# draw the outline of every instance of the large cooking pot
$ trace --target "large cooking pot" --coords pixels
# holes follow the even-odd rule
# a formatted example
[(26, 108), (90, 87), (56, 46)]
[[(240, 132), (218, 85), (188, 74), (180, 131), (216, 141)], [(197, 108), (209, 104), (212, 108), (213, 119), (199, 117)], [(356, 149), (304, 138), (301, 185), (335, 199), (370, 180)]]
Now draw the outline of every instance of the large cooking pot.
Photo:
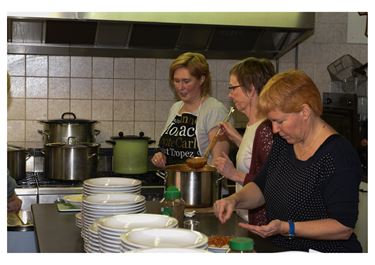
[(100, 144), (92, 143), (78, 143), (71, 137), (68, 138), (68, 143), (49, 143), (44, 145), (45, 162), (44, 164), (46, 177), (51, 179), (64, 180), (84, 180), (88, 178), (96, 177), (97, 174), (98, 156)]
[(116, 173), (123, 174), (142, 174), (148, 172), (148, 145), (155, 142), (148, 137), (145, 137), (143, 132), (139, 132), (139, 136), (133, 135), (124, 135), (123, 132), (119, 132), (119, 136), (111, 137), (112, 140), (105, 141), (112, 144), (113, 146), (112, 171)]
[(17, 180), (22, 179), (26, 177), (26, 161), (30, 156), (30, 155), (27, 150), (21, 147), (16, 146), (12, 145), (8, 145), (7, 150), (7, 167), (9, 171), (11, 177), (12, 177)]
[(38, 130), (39, 133), (43, 135), (43, 139), (45, 144), (49, 143), (60, 142), (67, 142), (68, 137), (75, 137), (78, 142), (86, 142), (90, 143), (95, 142), (95, 138), (101, 131), (94, 129), (94, 124), (98, 121), (81, 119), (76, 119), (76, 115), (71, 112), (66, 112), (62, 114), (61, 119), (49, 120), (45, 120), (39, 121), (44, 124), (44, 130)]
[(199, 169), (193, 169), (184, 164), (178, 164), (166, 166), (166, 185), (167, 187), (172, 185), (177, 187), (181, 191), (181, 195), (184, 200), (187, 207), (211, 207), (215, 201), (221, 197), (221, 180), (220, 176), (217, 172), (215, 167), (207, 165)]

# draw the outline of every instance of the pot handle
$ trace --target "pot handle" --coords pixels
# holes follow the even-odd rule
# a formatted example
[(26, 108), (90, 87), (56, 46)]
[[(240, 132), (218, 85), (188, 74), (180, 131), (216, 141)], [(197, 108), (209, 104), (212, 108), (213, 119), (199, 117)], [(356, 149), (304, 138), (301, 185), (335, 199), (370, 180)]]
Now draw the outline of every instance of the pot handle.
[(217, 186), (221, 180), (222, 181), (225, 177), (221, 175), (221, 177), (219, 177), (216, 181)]
[(111, 144), (114, 145), (116, 144), (116, 142), (112, 140), (106, 140), (106, 142)]
[(72, 112), (66, 112), (62, 114), (61, 119), (64, 119), (64, 116), (67, 115), (72, 115), (74, 120), (76, 119), (76, 115)]
[(42, 135), (47, 137), (47, 140), (49, 140), (49, 135), (46, 130), (38, 130), (38, 134), (39, 133)]
[(89, 154), (88, 159), (94, 158), (93, 157), (97, 156), (97, 153), (94, 153), (90, 155)]
[(152, 144), (156, 142), (155, 140), (148, 140), (148, 144)]
[(94, 131), (94, 135), (96, 136), (100, 134), (101, 131), (96, 129)]

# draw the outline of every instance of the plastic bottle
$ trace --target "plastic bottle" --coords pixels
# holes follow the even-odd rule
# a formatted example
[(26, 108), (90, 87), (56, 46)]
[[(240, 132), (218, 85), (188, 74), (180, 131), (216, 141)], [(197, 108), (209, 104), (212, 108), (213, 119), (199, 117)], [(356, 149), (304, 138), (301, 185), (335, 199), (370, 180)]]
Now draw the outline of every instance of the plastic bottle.
[(185, 204), (184, 200), (181, 197), (181, 193), (176, 186), (169, 186), (165, 192), (164, 197), (161, 201), (161, 214), (167, 215), (173, 217), (177, 219), (179, 223), (179, 227), (183, 227), (184, 214)]
[(254, 247), (254, 243), (253, 239), (245, 237), (234, 237), (236, 238), (232, 238), (229, 242), (230, 249), (229, 253), (251, 253), (255, 252)]

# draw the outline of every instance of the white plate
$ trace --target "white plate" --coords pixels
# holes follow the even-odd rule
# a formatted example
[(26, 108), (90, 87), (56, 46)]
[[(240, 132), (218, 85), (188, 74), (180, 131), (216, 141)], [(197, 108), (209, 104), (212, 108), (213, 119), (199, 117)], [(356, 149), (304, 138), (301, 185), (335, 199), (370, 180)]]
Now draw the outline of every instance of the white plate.
[(122, 194), (98, 194), (86, 196), (83, 200), (83, 203), (86, 203), (92, 206), (99, 206), (99, 207), (104, 205), (113, 206), (118, 206), (133, 205), (145, 202), (145, 197), (142, 195), (138, 195), (129, 193), (126, 193)]
[(137, 253), (210, 253), (206, 250), (201, 249), (197, 249), (177, 248), (149, 248), (145, 249), (138, 249), (130, 251), (130, 252)]
[(160, 247), (169, 248), (173, 247), (188, 248), (199, 248), (207, 244), (208, 240), (207, 236), (199, 232), (186, 229), (174, 228), (152, 228), (150, 229), (135, 229), (125, 234), (121, 234), (121, 241), (129, 247), (140, 248), (149, 248)]
[(172, 228), (178, 226), (178, 219), (164, 215), (156, 214), (127, 214), (125, 215), (116, 215), (104, 218), (98, 220), (98, 225), (99, 229), (114, 231), (126, 231), (137, 228), (143, 228), (147, 227), (154, 228)]
[(140, 180), (129, 178), (111, 177), (107, 177), (109, 178), (93, 178), (85, 180), (84, 183), (85, 186), (96, 187), (120, 187), (137, 186), (143, 184)]

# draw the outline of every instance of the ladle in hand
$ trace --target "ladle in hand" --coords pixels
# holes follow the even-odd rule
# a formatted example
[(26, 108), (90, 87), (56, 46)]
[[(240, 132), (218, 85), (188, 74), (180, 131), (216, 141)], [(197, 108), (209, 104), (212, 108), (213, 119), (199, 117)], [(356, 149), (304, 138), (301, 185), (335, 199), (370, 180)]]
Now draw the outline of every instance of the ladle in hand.
[[(204, 153), (203, 157), (195, 157), (189, 158), (186, 160), (186, 164), (190, 167), (194, 169), (198, 169), (203, 167), (207, 164), (207, 160), (210, 152), (215, 145), (220, 134), (221, 134), (222, 128), (220, 126), (215, 135), (209, 144), (207, 148)], [(231, 107), (227, 115), (222, 122), (222, 123), (227, 122), (229, 118), (234, 111), (235, 110), (234, 107)]]

